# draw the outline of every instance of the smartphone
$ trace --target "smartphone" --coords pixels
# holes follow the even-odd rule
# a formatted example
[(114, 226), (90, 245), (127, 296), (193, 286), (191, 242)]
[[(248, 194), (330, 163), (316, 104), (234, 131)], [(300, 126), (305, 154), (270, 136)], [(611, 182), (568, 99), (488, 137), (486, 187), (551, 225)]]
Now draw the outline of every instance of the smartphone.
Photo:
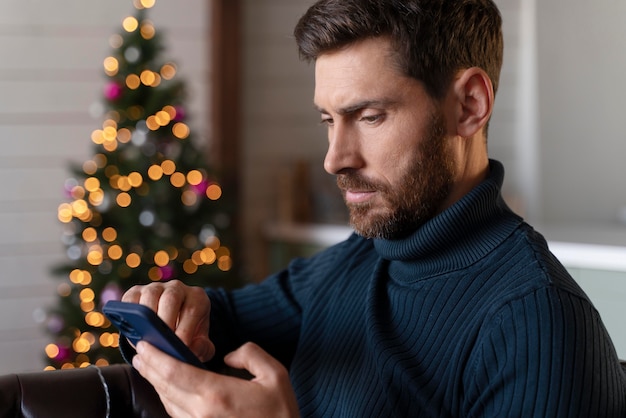
[(200, 368), (206, 369), (204, 365), (196, 356), (164, 322), (158, 317), (156, 313), (146, 306), (140, 304), (117, 301), (108, 301), (103, 308), (103, 312), (108, 319), (119, 329), (121, 336), (127, 338), (131, 344), (135, 346), (138, 342), (142, 340), (147, 342), (164, 352), (182, 361)]

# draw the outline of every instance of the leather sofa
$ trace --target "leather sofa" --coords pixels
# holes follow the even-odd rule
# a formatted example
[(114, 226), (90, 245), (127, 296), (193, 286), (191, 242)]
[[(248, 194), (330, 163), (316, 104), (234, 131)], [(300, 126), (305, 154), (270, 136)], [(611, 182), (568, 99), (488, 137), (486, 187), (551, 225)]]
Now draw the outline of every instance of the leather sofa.
[(5, 375), (0, 377), (0, 418), (18, 417), (31, 418), (98, 418), (135, 417), (152, 418), (169, 417), (153, 387), (130, 366), (121, 364), (102, 367), (91, 366), (86, 368), (55, 371), (46, 371)]

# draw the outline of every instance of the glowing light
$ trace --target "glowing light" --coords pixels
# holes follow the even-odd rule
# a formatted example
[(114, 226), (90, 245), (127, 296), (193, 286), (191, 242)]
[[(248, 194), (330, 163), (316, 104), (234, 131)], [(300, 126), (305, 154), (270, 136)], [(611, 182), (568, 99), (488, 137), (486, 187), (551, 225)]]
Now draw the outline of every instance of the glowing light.
[(99, 206), (104, 200), (104, 194), (103, 190), (99, 189), (97, 189), (90, 193), (89, 200), (90, 203), (95, 206)]
[(141, 82), (140, 77), (135, 74), (131, 74), (127, 76), (125, 81), (126, 85), (129, 89), (133, 90), (137, 89), (140, 85)]
[(158, 267), (153, 267), (149, 270), (148, 275), (148, 277), (153, 281), (158, 281), (162, 279), (163, 277), (161, 269)]
[(176, 66), (173, 64), (169, 63), (164, 65), (161, 68), (160, 73), (163, 78), (167, 80), (171, 80), (176, 74)]
[(137, 268), (141, 263), (141, 258), (138, 254), (134, 253), (130, 253), (126, 258), (126, 264), (131, 268)]
[(146, 119), (146, 125), (150, 130), (155, 131), (160, 128), (160, 126), (155, 116), (153, 114)]
[(97, 245), (93, 245), (95, 246), (92, 246), (87, 254), (87, 261), (92, 265), (99, 265), (102, 263), (103, 259), (103, 252), (101, 247)]
[(97, 178), (93, 177), (89, 177), (91, 178), (87, 178), (84, 182), (85, 189), (89, 191), (90, 192), (92, 192), (100, 188), (100, 182)]
[(112, 152), (116, 150), (118, 145), (117, 141), (113, 140), (114, 141), (108, 141), (103, 143), (102, 145), (104, 149), (110, 152)]
[(74, 269), (69, 275), (70, 281), (73, 283), (83, 285), (88, 285), (92, 282), (92, 278), (91, 274), (87, 271), (78, 269)]
[(91, 135), (91, 138), (92, 142), (98, 145), (103, 144), (105, 140), (102, 130), (94, 130)]
[(83, 333), (80, 337), (75, 339), (73, 342), (72, 346), (75, 352), (80, 353), (85, 353), (87, 352), (91, 349), (91, 345), (89, 339), (84, 335), (88, 333)]
[(99, 367), (103, 367), (108, 366), (110, 365), (109, 361), (103, 358), (96, 359), (95, 366)]
[(155, 117), (156, 122), (161, 126), (165, 126), (169, 124), (171, 120), (170, 114), (168, 112), (161, 110), (154, 115)]
[(119, 260), (123, 255), (123, 251), (120, 245), (112, 245), (108, 250), (107, 252), (109, 257), (113, 260)]
[(198, 266), (191, 260), (186, 260), (183, 264), (183, 270), (188, 274), (193, 274), (197, 272), (198, 268)]
[(105, 73), (109, 76), (114, 76), (118, 73), (119, 69), (119, 64), (118, 60), (114, 57), (106, 57), (103, 62)]
[(116, 188), (125, 192), (129, 191), (132, 187), (129, 177), (125, 176), (118, 176), (117, 179), (117, 186)]
[(136, 188), (141, 186), (142, 182), (143, 184), (143, 179), (142, 175), (138, 172), (133, 172), (128, 175), (128, 181), (131, 186)]
[(83, 215), (89, 211), (89, 209), (86, 201), (82, 199), (79, 199), (74, 201), (71, 205), (74, 216), (79, 217), (79, 218)]
[(75, 199), (81, 199), (85, 197), (85, 190), (83, 187), (77, 186), (71, 189), (71, 196)]
[(223, 271), (229, 271), (232, 267), (232, 259), (228, 256), (223, 256), (218, 259), (218, 268)]
[[(110, 128), (117, 129), (117, 123), (113, 118), (109, 118), (103, 121), (103, 128)], [(119, 115), (118, 116), (119, 118)]]
[(166, 112), (169, 115), (169, 119), (172, 120), (175, 118), (177, 113), (175, 107), (168, 105), (164, 107), (163, 107), (162, 111)]
[(67, 203), (64, 203), (58, 206), (58, 214), (57, 216), (59, 220), (63, 223), (70, 223), (73, 217), (73, 211), (71, 205)]
[(104, 315), (98, 312), (92, 311), (93, 312), (88, 312), (85, 317), (85, 320), (86, 324), (95, 327), (101, 327), (105, 324), (106, 320)]
[(107, 165), (108, 161), (107, 157), (103, 154), (96, 154), (95, 156), (94, 154), (93, 160), (99, 168), (103, 168)]
[(123, 143), (127, 143), (131, 140), (132, 134), (130, 130), (126, 128), (121, 128), (117, 133), (117, 138), (119, 142)]
[(143, 70), (140, 76), (141, 81), (144, 85), (149, 86), (153, 84), (155, 80), (155, 73), (149, 70)]
[(167, 252), (163, 250), (159, 250), (161, 251), (156, 252), (154, 257), (154, 261), (157, 266), (162, 267), (166, 266), (169, 262), (170, 258)]
[(108, 332), (105, 332), (100, 335), (99, 341), (100, 343), (103, 347), (112, 347), (117, 346), (118, 342), (118, 338), (113, 334)]
[(186, 178), (185, 175), (179, 172), (176, 172), (171, 175), (170, 181), (173, 186), (176, 187), (180, 188), (184, 186), (186, 182)]
[(45, 348), (45, 352), (48, 357), (52, 359), (56, 358), (59, 354), (60, 350), (58, 346), (54, 344), (48, 344)]
[(128, 193), (124, 192), (119, 194), (116, 198), (116, 201), (119, 206), (124, 208), (130, 206), (132, 199), (131, 197)]
[[(119, 185), (118, 184), (121, 177), (119, 174), (115, 174), (107, 172), (106, 174), (110, 177), (109, 179), (109, 183), (111, 187), (115, 189), (119, 189)], [(108, 167), (106, 171), (112, 171), (112, 167)], [(117, 171), (117, 169), (114, 170)]]
[(96, 173), (98, 167), (94, 160), (89, 160), (84, 162), (82, 167), (84, 172), (89, 175), (92, 175)]
[(135, 17), (129, 16), (124, 19), (122, 23), (123, 28), (128, 32), (132, 32), (136, 30), (139, 24), (139, 23)]
[(172, 128), (172, 132), (174, 136), (180, 139), (184, 139), (188, 137), (190, 133), (190, 129), (189, 128), (186, 124), (182, 122), (177, 122)]
[(160, 179), (163, 175), (163, 170), (161, 166), (157, 165), (152, 165), (148, 170), (148, 175), (151, 180), (156, 181)]
[(198, 197), (196, 193), (190, 190), (185, 190), (181, 195), (181, 200), (184, 205), (188, 206), (192, 206), (196, 204), (198, 200)]
[(156, 31), (152, 22), (148, 21), (143, 21), (141, 25), (140, 30), (141, 35), (144, 39), (148, 40), (153, 38), (156, 32)]
[(203, 177), (202, 173), (198, 170), (191, 170), (187, 175), (187, 180), (190, 184), (195, 186), (201, 183), (203, 179)]
[(111, 126), (108, 126), (103, 129), (102, 134), (103, 137), (105, 141), (113, 141), (116, 139), (117, 135), (117, 131), (115, 127)]
[(214, 263), (217, 257), (215, 251), (214, 251), (210, 248), (203, 248), (205, 249), (201, 250), (203, 259), (205, 264), (210, 264)]
[(222, 190), (220, 186), (216, 184), (212, 184), (207, 187), (206, 194), (209, 199), (213, 200), (217, 200), (221, 197), (222, 193)]
[(82, 235), (83, 239), (87, 242), (92, 242), (96, 240), (97, 238), (97, 232), (94, 228), (90, 227), (83, 230)]
[(81, 301), (80, 306), (81, 310), (83, 310), (83, 312), (89, 312), (94, 310), (95, 308), (95, 303), (92, 301)]
[(174, 173), (176, 169), (176, 164), (171, 160), (166, 160), (161, 163), (161, 167), (165, 175), (170, 175)]
[(140, 0), (140, 4), (145, 8), (150, 8), (154, 6), (155, 4), (155, 0)]
[(108, 227), (104, 229), (102, 233), (102, 237), (108, 242), (110, 242), (114, 241), (117, 237), (117, 231), (112, 227)]
[(205, 263), (204, 254), (201, 252), (203, 251), (198, 250), (193, 253), (191, 259), (196, 265), (201, 265)]

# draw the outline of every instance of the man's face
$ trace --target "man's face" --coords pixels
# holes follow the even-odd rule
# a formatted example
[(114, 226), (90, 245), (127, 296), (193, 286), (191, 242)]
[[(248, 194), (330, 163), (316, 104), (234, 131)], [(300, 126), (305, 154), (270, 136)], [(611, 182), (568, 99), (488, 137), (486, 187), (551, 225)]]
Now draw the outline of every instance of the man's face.
[(324, 163), (326, 171), (337, 176), (337, 181), (350, 212), (350, 220), (357, 233), (370, 238), (396, 239), (407, 235), (442, 210), (453, 184), (454, 166), (445, 131), (445, 121), (440, 107), (427, 94), (419, 82), (402, 74), (393, 58), (389, 40), (385, 38), (374, 38), (361, 41), (346, 48), (321, 55), (316, 62), (315, 105), (319, 108), (322, 120), (328, 127), (329, 148)]

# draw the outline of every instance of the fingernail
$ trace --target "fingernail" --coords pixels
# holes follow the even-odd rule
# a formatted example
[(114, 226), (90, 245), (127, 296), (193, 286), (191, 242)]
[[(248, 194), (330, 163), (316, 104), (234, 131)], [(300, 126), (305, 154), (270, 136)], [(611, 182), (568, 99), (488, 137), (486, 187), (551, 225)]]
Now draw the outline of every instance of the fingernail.
[(141, 360), (138, 355), (135, 355), (132, 359), (132, 364), (135, 369), (140, 369), (141, 365)]

